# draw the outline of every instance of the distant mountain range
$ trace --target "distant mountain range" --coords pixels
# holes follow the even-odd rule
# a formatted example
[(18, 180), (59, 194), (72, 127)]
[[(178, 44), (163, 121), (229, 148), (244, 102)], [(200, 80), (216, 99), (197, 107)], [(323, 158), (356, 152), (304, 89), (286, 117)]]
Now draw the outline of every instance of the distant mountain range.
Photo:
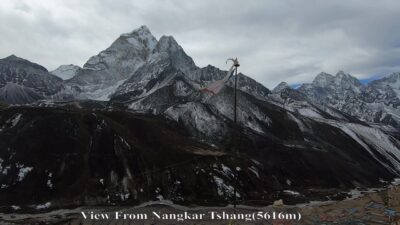
[(246, 203), (257, 199), (260, 204), (268, 204), (280, 197), (288, 203), (343, 198), (345, 192), (356, 187), (374, 187), (382, 185), (400, 174), (400, 73), (395, 73), (365, 85), (347, 73), (340, 71), (335, 75), (319, 73), (313, 82), (294, 89), (283, 82), (271, 91), (246, 75), (239, 74), (238, 115), (239, 127), (233, 124), (233, 95), (232, 80), (218, 95), (212, 96), (199, 92), (199, 88), (223, 77), (227, 72), (210, 65), (199, 69), (172, 36), (163, 36), (158, 40), (143, 26), (129, 33), (121, 35), (110, 47), (89, 59), (82, 68), (74, 65), (64, 65), (51, 72), (39, 65), (14, 56), (0, 59), (0, 100), (15, 105), (0, 110), (0, 201), (10, 205), (29, 205), (50, 202), (55, 206), (128, 202), (138, 203), (156, 199), (167, 199), (178, 203), (211, 204), (226, 204), (233, 199), (233, 187), (237, 187), (239, 201)]

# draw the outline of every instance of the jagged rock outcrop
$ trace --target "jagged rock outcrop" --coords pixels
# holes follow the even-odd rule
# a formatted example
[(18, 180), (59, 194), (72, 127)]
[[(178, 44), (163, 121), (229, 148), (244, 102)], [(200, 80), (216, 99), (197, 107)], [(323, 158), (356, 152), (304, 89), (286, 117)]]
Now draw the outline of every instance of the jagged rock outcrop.
[(333, 108), (367, 122), (389, 125), (395, 127), (400, 127), (400, 110), (399, 87), (400, 81), (398, 72), (384, 78), (376, 80), (364, 86), (354, 77), (341, 71), (334, 76), (324, 73), (318, 75), (311, 84), (304, 84), (297, 90), (306, 95), (306, 97), (316, 104)]

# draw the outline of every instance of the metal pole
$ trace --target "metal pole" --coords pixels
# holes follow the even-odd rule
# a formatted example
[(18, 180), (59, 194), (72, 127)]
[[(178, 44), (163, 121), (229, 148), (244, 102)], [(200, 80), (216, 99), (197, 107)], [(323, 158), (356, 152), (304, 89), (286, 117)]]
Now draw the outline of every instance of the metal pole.
[[(235, 64), (235, 72), (234, 97), (234, 135), (235, 133), (234, 142), (234, 147), (235, 155), (237, 156), (238, 151), (237, 148), (237, 140), (236, 142), (237, 136), (237, 126), (238, 128), (237, 121), (237, 73), (239, 64)], [(237, 193), (237, 189), (236, 187), (238, 178), (237, 177), (237, 168), (235, 168), (235, 179), (236, 183), (234, 186), (234, 203), (233, 201), (234, 208), (235, 213), (236, 211)]]
[(236, 127), (237, 119), (237, 67), (235, 67), (235, 77), (234, 92), (234, 121)]

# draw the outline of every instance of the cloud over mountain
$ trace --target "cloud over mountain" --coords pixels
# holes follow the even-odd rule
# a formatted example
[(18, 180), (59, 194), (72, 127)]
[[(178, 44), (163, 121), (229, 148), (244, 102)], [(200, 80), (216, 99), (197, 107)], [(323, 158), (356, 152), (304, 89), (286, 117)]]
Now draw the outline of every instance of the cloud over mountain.
[(21, 0), (17, 1), (5, 0), (0, 9), (0, 19), (8, 22), (0, 24), (0, 50), (1, 58), (14, 53), (43, 64), (50, 70), (56, 69), (60, 64), (70, 63), (82, 65), (93, 52), (98, 52), (108, 46), (117, 37), (113, 34), (123, 33), (144, 24), (148, 25), (158, 38), (163, 34), (172, 34), (199, 66), (205, 66), (209, 63), (224, 69), (226, 57), (238, 56), (241, 61), (241, 70), (271, 88), (283, 80), (291, 84), (311, 81), (314, 75), (320, 71), (333, 72), (343, 69), (360, 78), (383, 75), (400, 70), (400, 24), (396, 21), (400, 20), (400, 3), (396, 1), (382, 1), (378, 4), (373, 0), (361, 1), (357, 0), (343, 1), (259, 1), (203, 1), (199, 2), (175, 1), (93, 1), (56, 1)]

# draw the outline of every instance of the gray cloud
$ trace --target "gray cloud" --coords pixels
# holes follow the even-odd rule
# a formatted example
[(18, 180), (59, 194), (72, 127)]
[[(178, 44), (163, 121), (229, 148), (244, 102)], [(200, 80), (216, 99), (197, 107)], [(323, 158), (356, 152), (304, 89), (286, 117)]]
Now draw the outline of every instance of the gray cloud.
[(353, 74), (359, 78), (381, 75), (400, 70), (400, 6), (400, 2), (396, 0), (374, 1), (370, 0), (324, 1), (311, 0), (251, 1), (228, 0), (212, 1), (160, 0), (154, 1), (100, 0), (3, 0), (0, 11), (0, 57), (15, 54), (43, 65), (50, 69), (55, 69), (58, 65), (71, 63), (82, 65), (91, 56), (106, 48), (122, 33), (126, 33), (144, 24), (148, 26), (156, 37), (166, 34), (173, 35), (199, 66), (214, 65), (225, 69), (225, 58), (238, 56), (242, 64), (241, 71), (264, 84), (268, 87), (272, 87), (282, 80), (292, 84), (310, 82), (317, 73), (323, 71), (334, 73), (339, 70), (344, 70)]

